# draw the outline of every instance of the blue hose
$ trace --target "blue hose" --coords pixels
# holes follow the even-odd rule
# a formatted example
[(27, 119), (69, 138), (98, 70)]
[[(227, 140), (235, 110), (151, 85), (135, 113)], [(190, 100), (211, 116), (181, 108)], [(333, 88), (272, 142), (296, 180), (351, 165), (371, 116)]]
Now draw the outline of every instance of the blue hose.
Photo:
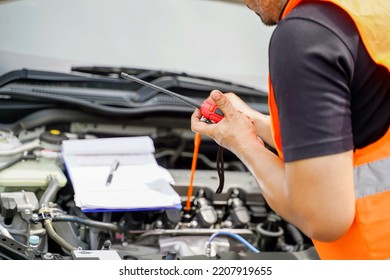
[(239, 241), (244, 245), (251, 251), (255, 253), (260, 253), (260, 251), (246, 240), (244, 238), (237, 234), (226, 231), (220, 231), (211, 235), (208, 240), (208, 245), (211, 245), (212, 240), (219, 235), (227, 235)]

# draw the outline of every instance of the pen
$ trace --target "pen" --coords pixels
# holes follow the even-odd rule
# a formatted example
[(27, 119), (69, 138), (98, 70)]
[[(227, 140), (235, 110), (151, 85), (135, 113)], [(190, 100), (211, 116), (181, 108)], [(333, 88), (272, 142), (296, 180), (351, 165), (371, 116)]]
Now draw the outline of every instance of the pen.
[(112, 163), (111, 167), (110, 172), (106, 181), (106, 187), (107, 187), (111, 184), (113, 177), (115, 171), (116, 171), (119, 166), (120, 162), (117, 160), (116, 160)]

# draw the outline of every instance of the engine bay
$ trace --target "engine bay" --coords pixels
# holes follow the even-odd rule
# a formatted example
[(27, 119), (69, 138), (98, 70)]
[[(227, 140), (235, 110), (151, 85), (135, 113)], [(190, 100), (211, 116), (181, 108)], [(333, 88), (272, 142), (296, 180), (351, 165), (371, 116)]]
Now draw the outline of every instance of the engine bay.
[[(260, 192), (260, 187), (245, 165), (228, 151), (224, 151), (224, 190), (220, 193), (216, 193), (220, 178), (216, 171), (218, 145), (210, 139), (202, 139), (195, 178), (190, 210), (185, 209), (194, 144), (194, 133), (190, 130), (189, 115), (192, 110), (179, 110), (170, 113), (158, 111), (146, 114), (137, 114), (131, 117), (121, 115), (109, 116), (89, 110), (80, 110), (66, 104), (52, 106), (47, 103), (29, 102), (29, 110), (22, 116), (17, 116), (0, 126), (0, 259), (170, 259), (317, 259), (318, 257), (310, 240), (293, 225), (284, 220), (270, 209)], [(75, 205), (73, 187), (61, 154), (62, 144), (64, 140), (91, 139), (134, 136), (150, 136), (155, 146), (154, 157), (160, 166), (167, 169), (174, 180), (173, 189), (179, 194), (183, 206), (179, 209), (138, 211), (84, 212)]]

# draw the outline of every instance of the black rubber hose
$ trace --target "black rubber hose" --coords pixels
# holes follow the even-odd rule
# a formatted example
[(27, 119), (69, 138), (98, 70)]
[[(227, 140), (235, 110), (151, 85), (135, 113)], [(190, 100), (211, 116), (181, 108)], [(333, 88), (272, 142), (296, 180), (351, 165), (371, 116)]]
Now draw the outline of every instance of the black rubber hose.
[(90, 219), (82, 218), (76, 216), (68, 215), (59, 215), (52, 218), (53, 223), (54, 222), (73, 222), (86, 225), (90, 227), (96, 228), (104, 230), (114, 231), (118, 231), (118, 226), (114, 224), (97, 221), (95, 221)]
[(178, 147), (175, 152), (175, 153), (170, 159), (169, 164), (170, 168), (174, 168), (177, 161), (181, 154), (184, 150), (185, 149), (186, 141), (184, 138), (180, 138), (180, 143)]
[(223, 154), (224, 150), (222, 146), (218, 146), (217, 159), (217, 171), (219, 179), (219, 185), (216, 191), (216, 193), (220, 193), (223, 191), (225, 178), (224, 175), (224, 158)]

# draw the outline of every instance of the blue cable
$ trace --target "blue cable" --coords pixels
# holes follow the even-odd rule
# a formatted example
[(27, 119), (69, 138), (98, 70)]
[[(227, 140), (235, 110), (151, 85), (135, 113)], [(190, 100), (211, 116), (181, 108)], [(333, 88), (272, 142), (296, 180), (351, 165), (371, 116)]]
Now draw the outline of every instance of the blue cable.
[(208, 243), (210, 246), (212, 241), (216, 236), (221, 235), (227, 235), (239, 241), (245, 245), (248, 249), (255, 253), (260, 253), (260, 251), (246, 240), (242, 237), (240, 235), (226, 231), (220, 231), (211, 235), (208, 240)]

